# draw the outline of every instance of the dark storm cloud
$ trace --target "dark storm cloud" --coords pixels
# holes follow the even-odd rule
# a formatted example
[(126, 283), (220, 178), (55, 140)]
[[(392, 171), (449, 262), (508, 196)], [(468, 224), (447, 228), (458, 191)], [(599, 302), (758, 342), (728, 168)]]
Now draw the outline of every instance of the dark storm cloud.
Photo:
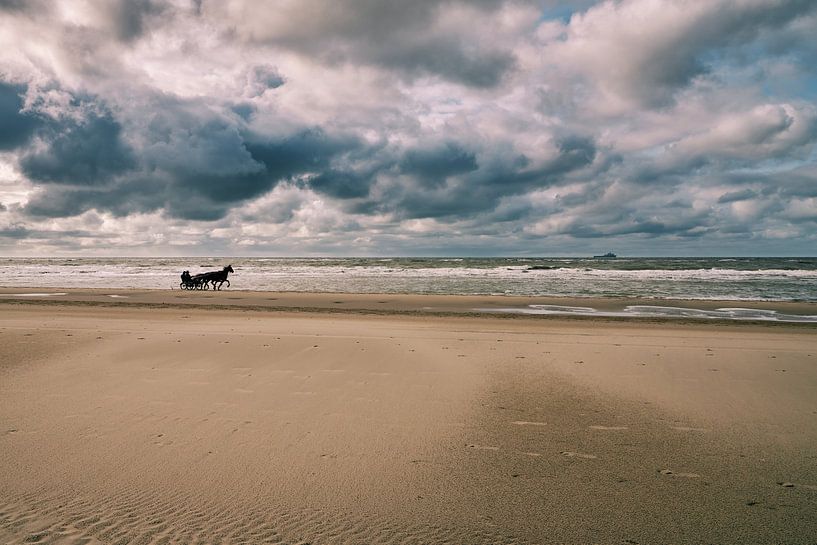
[[(558, 143), (558, 153), (548, 160), (534, 165), (531, 159), (523, 155), (501, 155), (480, 160), (456, 144), (448, 144), (439, 150), (420, 154), (415, 150), (406, 153), (401, 163), (402, 168), (409, 164), (414, 168), (413, 183), (401, 183), (387, 188), (378, 202), (361, 202), (354, 205), (356, 211), (368, 213), (375, 211), (393, 213), (402, 218), (434, 218), (450, 221), (495, 209), (504, 197), (524, 194), (531, 191), (564, 183), (569, 174), (592, 164), (598, 151), (592, 140), (582, 137), (568, 137)], [(435, 175), (438, 183), (428, 183)], [(444, 173), (448, 176), (440, 183)]]
[(121, 180), (107, 187), (73, 188), (58, 186), (43, 187), (32, 196), (25, 208), (25, 212), (30, 216), (56, 218), (73, 216), (92, 209), (108, 211), (119, 218), (133, 213), (151, 211), (157, 209), (157, 203), (161, 203), (165, 192), (165, 187), (154, 180), (141, 179), (139, 184), (132, 180)]
[(26, 9), (27, 1), (25, 0), (0, 0), (0, 10), (16, 11), (18, 10), (22, 11), (25, 7)]
[(22, 226), (17, 225), (4, 228), (0, 228), (0, 239), (9, 239), (20, 240), (25, 239), (30, 237), (32, 232), (28, 229)]
[(335, 156), (361, 148), (360, 140), (352, 136), (330, 136), (324, 130), (317, 128), (302, 131), (282, 139), (264, 139), (250, 134), (246, 143), (246, 147), (253, 159), (261, 163), (266, 167), (266, 171), (274, 178), (279, 180), (289, 178), (295, 175), (310, 172), (320, 172), (328, 167)]
[(603, 196), (606, 186), (600, 183), (584, 184), (581, 190), (557, 196), (558, 205), (567, 208), (571, 208), (587, 204), (599, 200)]
[(280, 182), (309, 174), (317, 191), (341, 198), (365, 195), (369, 187), (347, 173), (340, 173), (332, 168), (333, 160), (362, 146), (354, 136), (331, 136), (320, 129), (304, 129), (286, 137), (268, 138), (249, 132), (236, 118), (218, 112), (197, 101), (157, 96), (151, 98), (140, 127), (132, 127), (131, 145), (124, 143), (122, 127), (102, 105), (95, 105), (83, 120), (53, 121), (41, 134), (42, 145), (23, 155), (19, 161), (22, 173), (29, 179), (40, 184), (41, 192), (34, 194), (25, 209), (28, 214), (49, 217), (73, 216), (90, 209), (108, 211), (117, 216), (162, 209), (172, 217), (199, 220), (220, 219), (234, 206), (267, 192)]
[(121, 41), (128, 42), (141, 37), (148, 27), (147, 23), (150, 19), (159, 15), (166, 9), (165, 3), (154, 0), (115, 0), (104, 2), (110, 25), (113, 29), (116, 36)]
[(319, 192), (336, 198), (345, 199), (367, 196), (374, 174), (362, 174), (349, 169), (337, 169), (332, 166), (334, 160), (350, 153), (362, 151), (362, 143), (354, 135), (331, 136), (321, 129), (309, 129), (283, 139), (275, 140), (252, 140), (246, 143), (247, 148), (253, 158), (264, 165), (267, 179), (272, 180), (273, 184), (267, 184), (265, 191), (271, 189), (275, 183), (302, 175), (309, 175), (305, 185)]
[(785, 179), (776, 180), (774, 185), (778, 187), (778, 192), (783, 196), (790, 199), (817, 197), (817, 172), (796, 172), (786, 173)]
[(677, 212), (673, 215), (667, 215), (666, 219), (658, 219), (645, 216), (643, 212), (625, 207), (620, 207), (615, 210), (597, 210), (598, 215), (594, 218), (578, 218), (561, 230), (561, 234), (566, 234), (576, 238), (602, 238), (631, 235), (638, 235), (649, 238), (672, 236), (688, 238), (694, 238), (703, 236), (711, 230), (708, 225), (710, 221), (705, 215), (698, 213), (689, 213)]
[(24, 103), (22, 97), (27, 87), (0, 81), (0, 150), (11, 150), (26, 144), (37, 129), (42, 126), (42, 119), (32, 112), (23, 112)]
[(654, 161), (631, 161), (625, 168), (628, 180), (647, 186), (656, 186), (660, 185), (667, 186), (682, 184), (687, 177), (698, 174), (698, 171), (710, 162), (704, 157), (698, 157), (680, 164), (661, 164)]
[[(27, 207), (27, 212), (34, 215), (57, 217), (71, 216), (92, 208), (108, 211), (120, 217), (136, 212), (147, 212), (163, 209), (169, 216), (195, 220), (215, 220), (224, 216), (230, 209), (247, 200), (267, 192), (280, 182), (314, 170), (317, 163), (329, 163), (332, 152), (326, 148), (309, 150), (301, 147), (302, 158), (290, 157), (280, 150), (291, 149), (287, 142), (262, 144), (247, 144), (255, 153), (269, 161), (269, 167), (262, 165), (254, 172), (223, 172), (219, 174), (209, 174), (199, 166), (191, 164), (186, 168), (175, 168), (171, 171), (154, 170), (150, 172), (141, 171), (122, 178), (103, 188), (71, 188), (49, 187), (41, 194), (34, 196)], [(319, 175), (321, 187), (315, 188), (323, 193), (344, 197), (352, 196), (342, 187), (349, 184), (348, 178), (334, 176), (328, 171)]]
[[(401, 72), (410, 77), (429, 74), (474, 87), (491, 87), (498, 84), (506, 72), (514, 66), (515, 60), (511, 53), (500, 48), (477, 44), (447, 30), (434, 29), (434, 24), (441, 10), (459, 5), (479, 10), (486, 16), (503, 4), (502, 0), (480, 0), (465, 2), (450, 0), (420, 0), (408, 2), (401, 0), (306, 0), (283, 9), (280, 5), (270, 2), (238, 3), (254, 15), (252, 21), (242, 20), (236, 26), (240, 35), (251, 42), (272, 44), (312, 56), (328, 63), (345, 62), (371, 64)], [(462, 29), (468, 28), (468, 21), (461, 21)]]
[(237, 103), (230, 106), (230, 109), (244, 121), (247, 122), (257, 110), (255, 106), (251, 103), (247, 102), (240, 102), (242, 103)]
[(435, 40), (418, 43), (407, 43), (388, 50), (372, 51), (369, 56), (374, 63), (401, 70), (409, 76), (414, 77), (429, 73), (466, 85), (478, 88), (489, 88), (498, 85), (504, 76), (515, 64), (515, 58), (505, 51), (470, 51), (446, 36)]
[(478, 166), (475, 154), (464, 149), (455, 143), (448, 143), (440, 147), (430, 148), (420, 148), (407, 150), (400, 161), (399, 168), (402, 173), (415, 176), (420, 184), (424, 186), (439, 186), (450, 176), (457, 175), (477, 170)]
[(20, 224), (16, 224), (5, 228), (0, 228), (0, 240), (5, 239), (20, 241), (31, 239), (36, 239), (66, 242), (79, 238), (95, 238), (100, 235), (90, 231), (78, 230), (52, 231), (37, 229), (32, 229)]
[(757, 197), (759, 195), (756, 191), (747, 188), (747, 189), (740, 190), (726, 193), (722, 195), (719, 198), (717, 202), (720, 204), (724, 204), (733, 202), (737, 202), (752, 199)]
[(315, 190), (335, 198), (344, 199), (350, 199), (364, 197), (368, 195), (373, 181), (372, 177), (348, 171), (327, 170), (309, 180), (309, 186)]
[(286, 81), (276, 67), (268, 65), (259, 65), (252, 68), (247, 75), (248, 85), (252, 95), (257, 96), (262, 95), (266, 90), (281, 87)]
[(30, 179), (39, 182), (60, 184), (83, 185), (105, 184), (113, 177), (133, 168), (137, 162), (132, 151), (122, 140), (122, 127), (108, 112), (91, 114), (87, 119), (80, 121), (69, 120), (64, 122), (51, 120), (42, 137), (46, 147), (26, 153), (20, 160), (21, 171)]

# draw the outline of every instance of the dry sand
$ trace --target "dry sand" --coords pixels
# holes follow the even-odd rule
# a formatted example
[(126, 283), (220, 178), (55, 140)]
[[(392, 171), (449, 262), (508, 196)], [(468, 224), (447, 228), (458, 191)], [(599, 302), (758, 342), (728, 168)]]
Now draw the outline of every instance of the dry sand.
[[(89, 296), (73, 304), (0, 302), (0, 543), (753, 543), (815, 543), (817, 532), (817, 327), (656, 323), (652, 322), (475, 317), (304, 313), (242, 309), (150, 308), (132, 303), (139, 293), (109, 292)], [(326, 296), (373, 306), (388, 296)], [(98, 296), (115, 306), (88, 306)], [(415, 297), (410, 304), (426, 307), (429, 300)], [(293, 308), (309, 307), (302, 298)]]

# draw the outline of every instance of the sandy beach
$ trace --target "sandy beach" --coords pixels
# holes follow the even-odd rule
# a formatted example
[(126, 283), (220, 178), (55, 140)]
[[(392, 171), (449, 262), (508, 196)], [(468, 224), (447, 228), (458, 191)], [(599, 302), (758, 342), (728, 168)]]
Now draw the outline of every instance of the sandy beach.
[[(817, 528), (817, 331), (812, 325), (476, 316), (470, 311), (479, 301), (441, 297), (228, 292), (202, 293), (90, 290), (59, 296), (13, 296), (38, 291), (4, 289), (0, 297), (0, 543), (463, 543), (761, 543), (814, 544)], [(786, 311), (817, 315), (813, 305), (791, 303)]]

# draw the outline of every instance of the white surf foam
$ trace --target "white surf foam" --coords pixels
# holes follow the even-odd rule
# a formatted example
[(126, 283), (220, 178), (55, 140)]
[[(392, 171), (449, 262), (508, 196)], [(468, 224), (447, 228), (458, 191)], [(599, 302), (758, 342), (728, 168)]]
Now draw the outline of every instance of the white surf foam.
[(62, 296), (67, 295), (67, 293), (19, 293), (15, 294), (3, 294), (4, 296), (13, 297), (41, 297)]
[(713, 310), (708, 310), (680, 307), (641, 305), (627, 306), (621, 311), (602, 311), (589, 307), (583, 307), (552, 305), (532, 305), (522, 308), (506, 308), (494, 309), (478, 308), (473, 310), (480, 312), (507, 313), (541, 315), (563, 315), (609, 317), (629, 317), (644, 318), (648, 317), (743, 320), (786, 322), (817, 322), (817, 315), (799, 315), (785, 314), (772, 310), (740, 308), (720, 308)]

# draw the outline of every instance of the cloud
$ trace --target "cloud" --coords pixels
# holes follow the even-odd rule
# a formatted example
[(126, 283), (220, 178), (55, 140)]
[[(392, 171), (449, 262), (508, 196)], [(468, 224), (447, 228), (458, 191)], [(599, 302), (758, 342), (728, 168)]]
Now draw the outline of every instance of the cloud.
[(197, 220), (216, 220), (239, 203), (261, 196), (282, 181), (309, 175), (314, 185), (327, 194), (343, 196), (341, 186), (349, 181), (332, 173), (331, 166), (334, 159), (360, 147), (359, 140), (349, 136), (329, 136), (320, 128), (302, 129), (284, 137), (270, 137), (254, 133), (228, 110), (214, 110), (201, 101), (180, 99), (161, 95), (150, 95), (145, 98), (146, 115), (128, 122), (128, 142), (124, 140), (123, 127), (103, 104), (80, 102), (76, 108), (85, 114), (79, 119), (66, 116), (51, 120), (39, 138), (40, 144), (20, 156), (20, 171), (29, 179), (40, 184), (41, 190), (33, 196), (26, 209), (31, 214), (53, 217), (72, 216), (91, 209), (109, 211), (120, 216), (163, 209), (169, 216)]
[(758, 193), (754, 190), (747, 188), (742, 190), (734, 191), (726, 193), (720, 196), (717, 201), (718, 204), (725, 204), (753, 199), (758, 197)]
[(12, 150), (24, 145), (30, 140), (36, 130), (42, 126), (42, 121), (35, 113), (28, 111), (24, 111), (24, 101), (22, 96), (25, 92), (26, 87), (0, 81), (0, 150)]
[(244, 40), (250, 43), (271, 45), (317, 58), (326, 63), (365, 63), (401, 73), (408, 78), (430, 75), (474, 87), (494, 87), (515, 64), (511, 51), (495, 46), (496, 40), (477, 40), (473, 34), (475, 21), (488, 18), (504, 4), (499, 0), (480, 0), (468, 2), (445, 0), (422, 0), (411, 2), (396, 0), (306, 0), (299, 2), (286, 2), (233, 0), (206, 4), (203, 10), (211, 21), (230, 26)]
[(0, 10), (7, 10), (11, 11), (16, 10), (22, 10), (26, 5), (26, 0), (0, 0)]
[(449, 142), (440, 147), (411, 149), (405, 152), (398, 166), (401, 172), (415, 177), (421, 185), (440, 186), (448, 177), (478, 170), (478, 166), (475, 154), (464, 149), (455, 143)]
[(20, 159), (21, 172), (33, 181), (54, 184), (83, 185), (93, 185), (106, 184), (114, 177), (131, 169), (136, 165), (133, 152), (122, 139), (122, 127), (108, 112), (94, 113), (82, 121), (68, 120), (51, 120), (40, 135), (41, 145), (26, 153)]
[(572, 16), (561, 39), (547, 48), (558, 61), (583, 75), (602, 92), (625, 102), (631, 101), (642, 107), (660, 108), (672, 104), (678, 91), (689, 86), (698, 78), (710, 74), (716, 64), (727, 58), (741, 60), (741, 46), (751, 44), (766, 32), (777, 30), (813, 12), (817, 5), (809, 0), (744, 0), (740, 1), (720, 0), (681, 3), (652, 0), (626, 0), (621, 2), (605, 1)]
[(764, 104), (755, 107), (748, 111), (727, 115), (715, 120), (705, 132), (687, 137), (673, 145), (672, 154), (685, 157), (690, 160), (697, 158), (713, 158), (717, 157), (755, 161), (765, 157), (778, 157), (786, 156), (811, 143), (817, 138), (817, 113), (812, 106), (798, 108), (788, 104)]
[(286, 80), (280, 73), (276, 67), (269, 65), (258, 65), (253, 67), (248, 71), (247, 78), (248, 91), (251, 96), (259, 96), (269, 89), (274, 89), (284, 85)]
[(19, 233), (72, 232), (78, 239), (60, 248), (81, 247), (98, 226), (83, 223), (97, 217), (105, 232), (93, 242), (119, 249), (156, 243), (177, 254), (173, 239), (195, 249), (313, 252), (344, 252), (352, 239), (361, 251), (446, 253), (445, 247), (481, 253), (571, 251), (594, 238), (615, 249), (732, 247), (734, 241), (775, 242), (773, 247), (804, 248), (815, 239), (813, 216), (817, 124), (814, 33), (817, 29), (816, 4), (802, 0), (715, 0), (711, 2), (512, 0), (341, 0), (192, 2), (148, 0), (57, 4), (0, 0), (0, 193), (4, 238), (31, 248), (54, 248), (56, 238), (20, 237)]
[(562, 183), (569, 174), (591, 165), (596, 157), (596, 147), (592, 141), (581, 137), (568, 137), (557, 142), (550, 156), (534, 161), (523, 154), (502, 153), (493, 155), (485, 150), (480, 156), (454, 143), (448, 143), (435, 150), (409, 150), (399, 164), (400, 171), (408, 176), (390, 178), (373, 189), (373, 199), (355, 204), (354, 209), (362, 211), (390, 212), (401, 218), (446, 218), (450, 220), (489, 211), (496, 207), (503, 198)]
[(163, 3), (152, 0), (105, 0), (96, 2), (96, 7), (101, 13), (108, 26), (113, 29), (115, 35), (120, 41), (128, 42), (141, 37), (148, 26), (148, 20), (157, 17), (165, 11)]

